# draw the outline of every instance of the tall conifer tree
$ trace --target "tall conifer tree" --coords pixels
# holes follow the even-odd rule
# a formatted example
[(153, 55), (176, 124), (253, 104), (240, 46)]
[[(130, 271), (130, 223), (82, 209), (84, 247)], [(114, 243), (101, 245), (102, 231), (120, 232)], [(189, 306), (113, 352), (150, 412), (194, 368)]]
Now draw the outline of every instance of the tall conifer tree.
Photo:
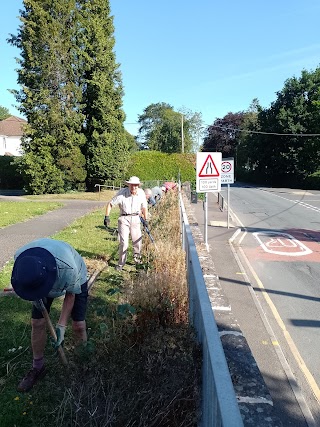
[(24, 0), (25, 9), (21, 11), (21, 24), (18, 31), (18, 36), (11, 36), (9, 42), (21, 49), (20, 69), (18, 71), (18, 82), (23, 89), (15, 92), (17, 100), (20, 104), (19, 109), (25, 116), (28, 122), (24, 140), (22, 145), (25, 153), (23, 164), (23, 172), (26, 178), (28, 190), (34, 193), (62, 192), (85, 180), (85, 160), (80, 148), (85, 142), (85, 138), (81, 131), (83, 120), (80, 106), (81, 98), (81, 88), (76, 84), (78, 70), (75, 66), (74, 46), (77, 17), (74, 0)]
[(84, 113), (85, 117), (84, 130), (86, 137), (85, 153), (87, 165), (87, 187), (91, 187), (97, 182), (102, 182), (106, 180), (117, 180), (122, 178), (126, 167), (129, 150), (129, 146), (123, 123), (125, 118), (122, 105), (123, 88), (119, 66), (116, 62), (114, 50), (115, 45), (113, 19), (110, 13), (109, 1), (101, 0), (79, 0), (79, 8), (82, 19), (81, 25), (83, 29), (79, 46), (83, 47), (84, 77), (83, 85), (84, 101)]
[(114, 48), (113, 24), (108, 0), (23, 0), (24, 9), (21, 13), (21, 22), (17, 36), (11, 35), (9, 42), (21, 50), (20, 67), (18, 71), (18, 82), (21, 86), (21, 91), (15, 91), (20, 110), (28, 120), (28, 125), (23, 143), (24, 152), (23, 169), (29, 191), (36, 193), (62, 192), (84, 182), (86, 178), (89, 185), (109, 179), (122, 178), (128, 150), (128, 144), (123, 124), (124, 118), (121, 99), (123, 94), (121, 78), (115, 59)]

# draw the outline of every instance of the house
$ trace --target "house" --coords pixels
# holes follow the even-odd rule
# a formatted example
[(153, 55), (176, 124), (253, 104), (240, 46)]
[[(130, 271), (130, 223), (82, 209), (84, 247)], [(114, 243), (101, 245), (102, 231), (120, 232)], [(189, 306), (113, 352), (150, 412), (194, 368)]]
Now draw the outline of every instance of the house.
[(21, 148), (21, 138), (23, 134), (23, 128), (27, 121), (21, 118), (14, 116), (9, 117), (0, 121), (0, 155), (22, 156)]

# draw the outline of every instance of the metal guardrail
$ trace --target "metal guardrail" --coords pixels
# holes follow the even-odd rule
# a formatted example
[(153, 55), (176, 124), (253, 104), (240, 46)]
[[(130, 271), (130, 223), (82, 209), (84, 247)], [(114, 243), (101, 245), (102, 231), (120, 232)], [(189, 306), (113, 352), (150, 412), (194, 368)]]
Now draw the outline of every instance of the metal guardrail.
[(186, 213), (181, 194), (180, 195), (180, 215), (182, 234), (182, 246), (186, 253), (187, 278), (189, 291), (189, 314), (190, 320), (196, 331), (198, 340), (202, 347), (203, 360), (202, 369), (202, 404), (201, 402), (202, 416), (198, 427), (243, 427), (243, 423), (231, 379), (224, 352), (221, 342), (205, 283), (197, 252)]
[(110, 185), (95, 184), (94, 188), (95, 187), (98, 187), (99, 197), (99, 201), (100, 199), (101, 191), (101, 187), (110, 188), (108, 189), (116, 190), (120, 190), (118, 189), (122, 188), (120, 183), (120, 186), (115, 186), (115, 183), (114, 183)]

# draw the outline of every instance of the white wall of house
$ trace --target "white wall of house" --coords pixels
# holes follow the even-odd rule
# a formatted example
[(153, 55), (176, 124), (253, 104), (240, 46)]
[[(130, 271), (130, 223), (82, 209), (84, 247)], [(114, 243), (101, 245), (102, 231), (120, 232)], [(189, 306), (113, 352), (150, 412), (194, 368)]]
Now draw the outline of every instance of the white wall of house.
[(5, 153), (9, 153), (15, 156), (20, 156), (22, 155), (21, 148), (21, 137), (19, 136), (12, 136), (0, 135), (0, 155), (5, 155)]

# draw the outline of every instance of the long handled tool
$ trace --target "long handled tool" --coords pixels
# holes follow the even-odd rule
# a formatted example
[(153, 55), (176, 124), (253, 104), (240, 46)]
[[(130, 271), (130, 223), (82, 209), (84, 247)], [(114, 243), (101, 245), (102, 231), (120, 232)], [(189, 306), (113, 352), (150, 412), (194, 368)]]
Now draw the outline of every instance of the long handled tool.
[(155, 242), (151, 234), (147, 225), (146, 221), (140, 216), (140, 220), (143, 225), (143, 226), (149, 237), (151, 241), (151, 242), (155, 244)]
[[(46, 321), (50, 334), (55, 341), (57, 341), (57, 338), (56, 331), (52, 323), (47, 310), (42, 299), (38, 300), (39, 307), (42, 313), (42, 314)], [(68, 362), (63, 349), (61, 345), (60, 345), (57, 350), (60, 356), (62, 363), (67, 366)]]
[(118, 233), (118, 229), (116, 228), (114, 228), (108, 227), (107, 226), (105, 227), (106, 231), (110, 232), (114, 238), (116, 238)]
[(146, 221), (140, 216), (140, 220), (143, 225), (143, 226), (151, 241), (154, 245), (154, 247), (157, 253), (159, 254), (159, 250), (152, 235), (151, 234)]

